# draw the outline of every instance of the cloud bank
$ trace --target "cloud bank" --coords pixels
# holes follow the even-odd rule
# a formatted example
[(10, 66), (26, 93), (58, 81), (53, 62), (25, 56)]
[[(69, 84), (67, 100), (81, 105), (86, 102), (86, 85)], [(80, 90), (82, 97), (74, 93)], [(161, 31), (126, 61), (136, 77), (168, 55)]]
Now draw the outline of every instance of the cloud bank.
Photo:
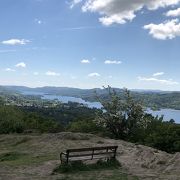
[(82, 61), (81, 59), (81, 63), (85, 64), (89, 64), (91, 62), (87, 59), (83, 59)]
[(175, 17), (180, 16), (180, 8), (176, 8), (178, 9), (168, 11), (166, 14), (166, 16), (170, 17), (168, 16), (172, 17)]
[(60, 74), (52, 71), (47, 71), (46, 74), (48, 76), (60, 76)]
[(164, 72), (158, 72), (153, 74), (154, 77), (159, 76), (161, 76), (165, 74)]
[(180, 36), (180, 24), (178, 19), (171, 19), (173, 20), (169, 20), (159, 24), (154, 24), (152, 23), (144, 26), (144, 29), (149, 30), (149, 33), (153, 38), (162, 40), (173, 39), (178, 36)]
[(121, 61), (111, 60), (107, 60), (103, 63), (108, 64), (121, 64), (122, 62)]
[(160, 79), (153, 77), (148, 78), (144, 77), (138, 77), (139, 82), (140, 81), (153, 82), (154, 82), (166, 85), (178, 85), (179, 83), (175, 81), (174, 81), (171, 79), (168, 80), (164, 79)]
[(73, 7), (77, 4), (81, 2), (83, 2), (82, 9), (83, 12), (90, 12), (99, 13), (100, 15), (99, 21), (104, 25), (107, 26), (114, 24), (114, 23), (119, 24), (124, 24), (129, 21), (131, 21), (136, 17), (136, 13), (141, 10), (145, 7), (149, 10), (156, 10), (160, 8), (169, 7), (167, 6), (177, 5), (180, 1), (180, 0), (83, 0), (85, 1), (79, 0), (73, 0), (72, 3), (71, 7)]
[(24, 39), (8, 39), (10, 40), (5, 40), (1, 42), (2, 44), (7, 45), (25, 45), (31, 41)]
[(17, 64), (16, 63), (15, 67), (20, 68), (26, 68), (26, 64), (23, 62), (21, 62)]
[(92, 73), (88, 74), (88, 77), (100, 77), (100, 74), (95, 72), (96, 73)]

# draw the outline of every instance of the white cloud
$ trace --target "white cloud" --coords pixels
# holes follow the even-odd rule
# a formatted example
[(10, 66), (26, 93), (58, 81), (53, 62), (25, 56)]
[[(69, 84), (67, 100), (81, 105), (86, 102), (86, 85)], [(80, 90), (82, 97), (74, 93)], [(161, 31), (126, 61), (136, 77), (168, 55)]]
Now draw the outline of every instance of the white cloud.
[(72, 0), (72, 2), (70, 4), (70, 8), (72, 8), (77, 4), (78, 4), (84, 0)]
[(2, 41), (2, 44), (9, 45), (25, 45), (31, 41), (24, 39), (8, 39), (10, 40), (6, 40)]
[(69, 77), (73, 80), (77, 79), (77, 76), (70, 75), (72, 76)]
[(14, 72), (15, 70), (10, 68), (6, 68), (5, 71), (10, 72)]
[(178, 9), (168, 11), (166, 14), (166, 16), (168, 16), (175, 17), (180, 16), (180, 8), (176, 8)]
[(171, 79), (168, 80), (164, 79), (159, 79), (152, 77), (148, 78), (144, 77), (138, 77), (138, 80), (141, 81), (154, 82), (166, 85), (178, 85), (179, 83), (175, 81), (174, 81)]
[[(99, 19), (100, 22), (105, 25), (108, 26), (115, 23), (119, 24), (123, 24), (127, 22), (128, 21), (132, 21), (136, 16), (136, 12), (142, 10), (144, 6), (145, 7), (149, 10), (156, 10), (161, 7), (166, 7), (174, 5), (177, 5), (180, 1), (180, 0), (85, 0), (83, 1), (82, 10), (84, 12), (95, 12), (99, 13), (101, 17)], [(73, 0), (71, 5), (71, 9), (72, 8), (77, 4), (83, 0)]]
[(119, 61), (111, 60), (107, 60), (103, 63), (108, 64), (121, 64), (123, 62)]
[(39, 72), (34, 72), (33, 75), (38, 76), (39, 74)]
[(43, 23), (42, 20), (38, 19), (35, 19), (35, 23), (39, 24), (39, 25)]
[(52, 71), (47, 71), (46, 74), (48, 76), (60, 76), (60, 74)]
[(149, 30), (149, 34), (153, 36), (153, 38), (159, 39), (161, 40), (172, 39), (176, 37), (176, 36), (180, 36), (180, 24), (178, 19), (171, 19), (173, 20), (166, 21), (160, 24), (152, 24), (154, 23), (146, 25), (145, 24), (144, 29), (145, 29)]
[(26, 68), (26, 64), (23, 62), (21, 62), (17, 64), (14, 66), (18, 68), (20, 67), (21, 68)]
[(87, 59), (84, 59), (80, 62), (84, 64), (89, 64), (91, 62)]
[(96, 73), (92, 73), (88, 74), (88, 77), (100, 77), (100, 74), (95, 72)]
[(164, 72), (158, 72), (153, 74), (154, 77), (159, 76), (161, 76), (165, 74)]

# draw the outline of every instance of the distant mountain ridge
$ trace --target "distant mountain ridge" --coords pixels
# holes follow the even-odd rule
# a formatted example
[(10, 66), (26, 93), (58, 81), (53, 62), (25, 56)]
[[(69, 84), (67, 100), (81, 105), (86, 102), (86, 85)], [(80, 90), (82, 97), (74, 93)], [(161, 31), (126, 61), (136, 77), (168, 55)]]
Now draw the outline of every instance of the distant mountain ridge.
[[(3, 91), (8, 90), (6, 91), (23, 92), (27, 92), (25, 91), (32, 92), (39, 92), (47, 94), (53, 94), (65, 96), (75, 96), (75, 97), (79, 96), (79, 97), (83, 96), (87, 94), (92, 95), (96, 92), (99, 94), (103, 94), (107, 92), (105, 91), (107, 90), (98, 88), (90, 89), (83, 89), (67, 87), (55, 87), (49, 86), (33, 88), (28, 87), (24, 86), (0, 86), (0, 91), (3, 90)], [(118, 92), (122, 91), (122, 89), (117, 88), (113, 88)]]
[[(0, 92), (13, 93), (17, 93), (21, 94), (23, 92), (37, 92), (52, 95), (66, 96), (77, 97), (81, 98), (85, 100), (93, 102), (94, 101), (98, 101), (96, 96), (96, 92), (98, 96), (99, 97), (103, 99), (107, 99), (108, 95), (108, 93), (106, 89), (95, 88), (93, 89), (84, 89), (65, 87), (52, 87), (48, 86), (44, 87), (31, 88), (24, 86), (0, 86)], [(142, 102), (144, 106), (149, 107), (156, 109), (167, 108), (180, 110), (180, 92), (178, 91), (170, 91), (150, 90), (132, 89), (131, 92), (132, 96), (137, 100)], [(123, 89), (119, 88), (112, 88), (120, 95), (123, 99)]]
[[(65, 91), (68, 92), (89, 92), (93, 91), (102, 92), (105, 90), (101, 88), (84, 89), (71, 87), (61, 87), (51, 86), (37, 87), (33, 88), (25, 86), (6, 86), (0, 85), (0, 92), (3, 88), (4, 90), (19, 91), (34, 91), (38, 92), (53, 93), (60, 93)], [(145, 93), (143, 92), (156, 93), (166, 93), (179, 92), (180, 94), (180, 91), (168, 91), (148, 89), (130, 89), (130, 91), (134, 92)], [(122, 88), (112, 88), (115, 89), (117, 91), (121, 91), (124, 89)]]

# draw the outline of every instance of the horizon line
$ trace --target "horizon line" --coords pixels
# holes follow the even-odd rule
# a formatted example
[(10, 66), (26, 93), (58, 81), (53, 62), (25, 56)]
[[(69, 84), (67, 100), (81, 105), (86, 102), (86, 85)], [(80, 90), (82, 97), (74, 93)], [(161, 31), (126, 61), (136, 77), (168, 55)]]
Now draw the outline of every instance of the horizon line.
[[(33, 87), (22, 85), (1, 85), (0, 83), (0, 87), (24, 87), (32, 89), (43, 88), (47, 87), (52, 88), (68, 88), (75, 89), (86, 90), (99, 89), (103, 89), (103, 85), (102, 87), (88, 88), (83, 88), (68, 86), (39, 86)], [(140, 88), (142, 89), (135, 88), (119, 87), (115, 87), (109, 86), (113, 89), (125, 89), (125, 88), (132, 91), (155, 91), (170, 92), (180, 92), (180, 90), (169, 90), (153, 89), (146, 89), (146, 88), (144, 89)]]

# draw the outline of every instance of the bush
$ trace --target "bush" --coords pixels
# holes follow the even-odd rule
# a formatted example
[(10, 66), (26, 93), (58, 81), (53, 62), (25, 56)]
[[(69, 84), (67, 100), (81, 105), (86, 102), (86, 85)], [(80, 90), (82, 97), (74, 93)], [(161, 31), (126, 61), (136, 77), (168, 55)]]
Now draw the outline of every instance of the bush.
[(90, 133), (94, 133), (103, 132), (103, 128), (100, 128), (100, 127), (96, 125), (96, 123), (91, 120), (80, 120), (82, 121), (77, 121), (70, 123), (69, 127), (67, 129), (68, 131), (75, 132)]
[(0, 134), (15, 133), (22, 133), (29, 129), (31, 129), (35, 130), (39, 132), (51, 132), (49, 133), (59, 132), (63, 130), (62, 126), (60, 125), (61, 124), (50, 118), (46, 118), (42, 116), (37, 114), (38, 113), (33, 113), (25, 112), (15, 107), (11, 106), (0, 106)]
[(133, 98), (128, 90), (125, 90), (123, 98), (114, 90), (110, 86), (106, 89), (108, 92), (108, 100), (99, 99), (103, 106), (103, 111), (97, 115), (96, 121), (100, 126), (105, 128), (110, 134), (111, 132), (111, 137), (118, 139), (121, 139), (135, 143), (138, 143), (150, 146), (170, 153), (179, 152), (180, 150), (180, 124), (175, 124), (173, 120), (166, 122), (163, 121), (163, 117), (155, 117), (150, 114), (146, 113), (141, 105)]

